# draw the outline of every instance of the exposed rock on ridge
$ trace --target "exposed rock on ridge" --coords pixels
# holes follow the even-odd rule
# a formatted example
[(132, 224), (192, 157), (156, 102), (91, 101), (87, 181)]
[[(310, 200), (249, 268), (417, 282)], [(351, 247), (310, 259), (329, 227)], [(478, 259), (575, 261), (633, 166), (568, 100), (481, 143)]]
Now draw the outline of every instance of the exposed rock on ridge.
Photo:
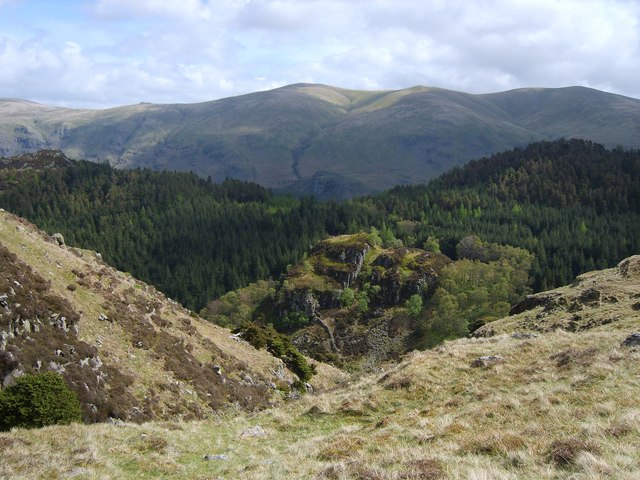
[(640, 255), (635, 255), (620, 262), (615, 268), (585, 273), (577, 277), (572, 285), (528, 296), (523, 300), (512, 307), (509, 317), (498, 322), (493, 322), (482, 327), (475, 332), (475, 336), (489, 336), (506, 331), (527, 331), (544, 332), (558, 329), (575, 332), (619, 321), (625, 318), (625, 311), (629, 315), (635, 313), (640, 307)]

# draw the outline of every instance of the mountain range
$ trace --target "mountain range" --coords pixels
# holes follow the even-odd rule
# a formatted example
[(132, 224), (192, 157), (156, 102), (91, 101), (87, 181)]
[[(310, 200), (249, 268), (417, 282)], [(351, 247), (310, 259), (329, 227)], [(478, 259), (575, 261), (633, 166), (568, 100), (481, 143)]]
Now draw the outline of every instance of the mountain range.
[(52, 107), (17, 99), (0, 99), (0, 155), (8, 156), (47, 148), (60, 149), (69, 157), (108, 162), (115, 166), (128, 168), (145, 167), (193, 172), (216, 181), (232, 178), (254, 181), (268, 187), (315, 194), (320, 197), (346, 198), (403, 184), (421, 183), (469, 160), (536, 141), (565, 137), (590, 139), (608, 146), (640, 147), (640, 100), (582, 87), (545, 89), (531, 88), (481, 95), (421, 86), (395, 91), (359, 91), (314, 84), (296, 84), (273, 90), (202, 103), (161, 105), (145, 103), (102, 110), (86, 110)]

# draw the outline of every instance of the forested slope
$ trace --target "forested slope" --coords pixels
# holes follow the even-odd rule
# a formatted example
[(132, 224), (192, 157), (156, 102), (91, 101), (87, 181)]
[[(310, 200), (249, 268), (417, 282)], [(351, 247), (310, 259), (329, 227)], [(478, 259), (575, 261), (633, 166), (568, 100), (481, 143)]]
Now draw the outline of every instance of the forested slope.
[(420, 245), (437, 239), (444, 254), (455, 255), (454, 248), (459, 239), (472, 234), (489, 241), (522, 247), (535, 254), (532, 275), (535, 290), (541, 290), (568, 283), (579, 273), (613, 265), (621, 259), (640, 251), (640, 151), (617, 149), (609, 150), (595, 143), (579, 140), (559, 140), (532, 144), (523, 149), (515, 149), (475, 161), (440, 177), (428, 185), (397, 187), (378, 196), (361, 201), (386, 214), (388, 219), (392, 219), (398, 236), (407, 243)]
[(456, 260), (456, 246), (465, 236), (476, 235), (485, 241), (524, 248), (535, 255), (530, 274), (534, 291), (565, 284), (584, 271), (611, 266), (640, 250), (640, 152), (611, 149), (583, 140), (562, 140), (535, 144), (474, 161), (426, 185), (397, 187), (387, 192), (342, 203), (323, 203), (310, 198), (296, 199), (274, 195), (259, 185), (231, 180), (217, 184), (186, 173), (121, 170), (88, 162), (41, 162), (40, 166), (4, 161), (0, 174), (0, 206), (28, 219), (49, 232), (60, 231), (71, 244), (97, 250), (111, 264), (157, 286), (168, 295), (192, 309), (201, 309), (210, 299), (260, 279), (280, 276), (289, 264), (296, 264), (316, 242), (328, 236), (377, 229), (384, 243), (438, 250)]
[(119, 171), (107, 165), (88, 162), (72, 162), (69, 167), (25, 170), (7, 169), (0, 171), (0, 183), (5, 185), (0, 192), (0, 206), (28, 219), (49, 232), (60, 231), (69, 243), (101, 252), (107, 262), (153, 284), (173, 298), (194, 309), (202, 307), (209, 299), (246, 284), (282, 272), (287, 264), (293, 263), (313, 244), (328, 233), (339, 233), (355, 223), (362, 225), (369, 223), (358, 213), (361, 209), (335, 204), (321, 204), (311, 199), (299, 201), (282, 197), (275, 198), (264, 188), (256, 184), (231, 180), (218, 184), (203, 180), (193, 174), (144, 170)]

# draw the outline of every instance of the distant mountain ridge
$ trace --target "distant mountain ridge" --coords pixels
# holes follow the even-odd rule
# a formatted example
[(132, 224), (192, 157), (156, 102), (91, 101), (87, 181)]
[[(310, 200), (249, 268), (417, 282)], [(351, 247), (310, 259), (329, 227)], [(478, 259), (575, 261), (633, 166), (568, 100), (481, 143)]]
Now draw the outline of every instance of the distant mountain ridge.
[(255, 181), (268, 187), (283, 188), (324, 197), (344, 198), (384, 189), (399, 184), (422, 183), (453, 167), (472, 159), (536, 141), (565, 137), (589, 139), (610, 147), (640, 148), (640, 100), (582, 87), (545, 89), (531, 88), (479, 95), (421, 86), (395, 91), (358, 91), (313, 84), (296, 84), (272, 90), (196, 104), (159, 105), (146, 103), (103, 110), (84, 110), (52, 107), (15, 99), (0, 99), (0, 155), (8, 156), (45, 148), (60, 149), (69, 157), (108, 162), (117, 166), (192, 171), (217, 182), (228, 178)]

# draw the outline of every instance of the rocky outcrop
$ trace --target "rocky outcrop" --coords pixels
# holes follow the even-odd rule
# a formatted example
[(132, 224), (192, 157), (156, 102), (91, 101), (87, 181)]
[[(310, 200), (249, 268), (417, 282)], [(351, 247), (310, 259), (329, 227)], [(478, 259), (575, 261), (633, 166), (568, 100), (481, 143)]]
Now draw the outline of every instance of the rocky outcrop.
[(337, 237), (321, 242), (311, 250), (310, 255), (312, 265), (316, 274), (328, 276), (337, 283), (339, 288), (345, 288), (353, 286), (356, 282), (364, 266), (365, 260), (371, 249), (368, 239), (366, 234), (357, 234), (355, 235), (345, 235)]
[(508, 318), (482, 326), (472, 334), (476, 337), (487, 337), (509, 331), (536, 332), (545, 332), (559, 329), (574, 332), (586, 330), (638, 316), (638, 305), (640, 297), (640, 254), (623, 260), (614, 268), (586, 273), (578, 276), (570, 286), (528, 296), (512, 307)]
[(285, 314), (289, 312), (301, 312), (310, 319), (314, 319), (319, 316), (320, 304), (311, 290), (293, 290), (289, 292), (287, 300), (287, 309), (284, 310)]
[(366, 244), (360, 248), (356, 247), (350, 247), (345, 249), (339, 254), (339, 258), (349, 267), (346, 271), (335, 271), (334, 274), (337, 281), (340, 282), (343, 288), (349, 287), (354, 285), (360, 274), (366, 257), (370, 250), (369, 244)]
[(380, 292), (377, 304), (386, 307), (397, 305), (403, 302), (415, 293), (427, 298), (435, 287), (441, 268), (451, 261), (446, 256), (439, 254), (401, 247), (389, 250), (379, 255), (372, 263), (371, 283), (380, 287)]
[[(72, 161), (68, 158), (60, 150), (41, 150), (31, 153), (26, 153), (9, 158), (0, 158), (0, 169), (35, 170), (39, 170), (57, 168), (63, 168), (72, 164)], [(41, 147), (41, 145), (30, 145), (29, 149)]]
[(524, 299), (512, 306), (509, 312), (509, 315), (515, 315), (539, 307), (544, 307), (547, 311), (561, 305), (566, 305), (566, 300), (558, 292), (547, 292), (531, 295), (527, 295)]
[[(361, 233), (330, 238), (313, 248), (304, 262), (290, 269), (278, 292), (278, 312), (288, 332), (293, 335), (293, 342), (305, 353), (320, 359), (348, 358), (373, 364), (392, 359), (406, 348), (405, 340), (413, 329), (397, 319), (395, 314), (387, 315), (387, 309), (401, 305), (415, 293), (427, 299), (434, 289), (441, 269), (452, 260), (443, 255), (414, 248), (398, 247), (387, 248), (369, 245), (369, 235)], [(292, 312), (302, 313), (308, 319), (296, 327), (297, 319), (287, 318)]]

